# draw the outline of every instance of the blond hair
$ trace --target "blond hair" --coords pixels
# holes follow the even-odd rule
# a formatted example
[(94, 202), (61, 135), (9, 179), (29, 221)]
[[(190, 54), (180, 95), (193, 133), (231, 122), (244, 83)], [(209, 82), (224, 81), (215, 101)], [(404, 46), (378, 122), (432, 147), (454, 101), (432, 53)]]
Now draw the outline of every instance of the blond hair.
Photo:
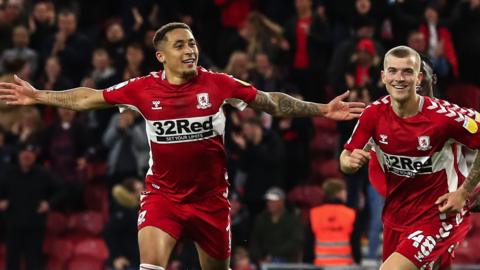
[(420, 71), (421, 62), (421, 58), (417, 51), (407, 46), (402, 45), (393, 48), (388, 51), (385, 55), (384, 60), (384, 68), (386, 68), (387, 59), (389, 55), (399, 58), (404, 58), (412, 56), (415, 58), (415, 71), (418, 72)]

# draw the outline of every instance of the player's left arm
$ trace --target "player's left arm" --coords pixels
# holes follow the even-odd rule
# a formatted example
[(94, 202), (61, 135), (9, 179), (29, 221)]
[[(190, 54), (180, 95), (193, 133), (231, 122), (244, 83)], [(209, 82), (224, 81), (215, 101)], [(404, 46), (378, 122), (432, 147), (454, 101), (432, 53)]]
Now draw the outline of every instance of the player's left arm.
[[(443, 195), (438, 198), (436, 202), (440, 211), (443, 212), (460, 212), (464, 207), (468, 198), (470, 198), (473, 194), (475, 189), (480, 181), (480, 155), (477, 153), (468, 175), (462, 185), (456, 190)], [(473, 119), (467, 116), (465, 116), (456, 118), (457, 121), (463, 118), (463, 125), (451, 119), (446, 119), (446, 123), (451, 123), (448, 128), (451, 135), (457, 141), (472, 149), (480, 149), (480, 133), (478, 123)], [(459, 113), (457, 116), (461, 116)]]
[(467, 199), (472, 197), (475, 189), (480, 181), (480, 155), (477, 154), (474, 161), (468, 176), (467, 177), (464, 182), (456, 191), (445, 194), (438, 198), (436, 202), (439, 206), (439, 210), (442, 212), (460, 212), (464, 207), (466, 203)]
[(269, 93), (258, 90), (254, 100), (248, 104), (251, 108), (269, 113), (274, 116), (287, 117), (306, 117), (319, 116), (335, 120), (349, 120), (359, 118), (364, 109), (365, 104), (361, 102), (348, 102), (342, 101), (349, 96), (349, 90), (333, 99), (327, 104), (323, 104), (311, 102), (303, 101), (286, 94), (278, 92), (271, 92)]

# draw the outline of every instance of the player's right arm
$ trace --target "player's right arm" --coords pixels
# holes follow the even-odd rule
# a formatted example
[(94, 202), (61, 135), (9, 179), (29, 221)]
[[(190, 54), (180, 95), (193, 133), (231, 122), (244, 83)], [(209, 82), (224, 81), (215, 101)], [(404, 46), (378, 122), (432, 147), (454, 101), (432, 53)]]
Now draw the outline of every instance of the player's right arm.
[(340, 170), (346, 174), (352, 174), (356, 172), (368, 162), (370, 158), (370, 153), (361, 149), (354, 149), (353, 151), (345, 150), (343, 150), (340, 156)]
[(26, 105), (41, 104), (64, 108), (76, 111), (81, 111), (93, 109), (104, 108), (113, 106), (106, 102), (103, 95), (103, 91), (85, 87), (80, 87), (62, 91), (56, 91), (38, 90), (36, 89), (26, 81), (19, 78), (15, 75), (15, 83), (0, 82), (0, 99), (10, 105)]
[(369, 149), (366, 148), (374, 134), (375, 120), (376, 119), (375, 115), (377, 114), (375, 105), (371, 105), (364, 110), (354, 129), (350, 138), (344, 146), (344, 149), (340, 156), (340, 167), (341, 171), (347, 174), (351, 174), (356, 172), (369, 161), (370, 157)]

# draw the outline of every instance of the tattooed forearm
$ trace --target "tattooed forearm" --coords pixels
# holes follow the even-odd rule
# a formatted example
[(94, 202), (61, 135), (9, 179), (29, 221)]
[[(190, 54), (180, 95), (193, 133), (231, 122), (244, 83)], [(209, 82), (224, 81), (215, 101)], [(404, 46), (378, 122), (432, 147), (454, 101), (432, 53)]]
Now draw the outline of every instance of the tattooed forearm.
[(40, 91), (39, 102), (42, 104), (58, 107), (64, 108), (77, 111), (87, 110), (89, 109), (106, 107), (109, 105), (104, 102), (102, 92), (94, 89), (82, 87), (72, 89), (63, 91)]
[(480, 154), (477, 154), (475, 159), (468, 176), (465, 180), (462, 186), (465, 190), (467, 194), (471, 194), (476, 187), (477, 185), (480, 181)]
[(320, 116), (324, 115), (321, 108), (326, 105), (308, 102), (297, 99), (285, 94), (276, 92), (270, 93), (266, 93), (259, 90), (254, 101), (249, 104), (249, 106), (255, 109), (259, 110), (264, 111), (275, 116), (301, 117)]

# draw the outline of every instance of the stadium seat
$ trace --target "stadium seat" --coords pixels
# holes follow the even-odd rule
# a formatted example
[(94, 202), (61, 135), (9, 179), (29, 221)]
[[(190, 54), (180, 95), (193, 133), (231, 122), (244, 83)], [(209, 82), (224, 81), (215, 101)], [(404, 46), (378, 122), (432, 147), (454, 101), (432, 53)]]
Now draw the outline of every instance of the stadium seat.
[(89, 236), (96, 236), (100, 234), (103, 230), (104, 220), (102, 214), (98, 212), (90, 211), (87, 211), (74, 214), (69, 218), (68, 225), (71, 231), (75, 233), (82, 234)]
[(321, 187), (314, 185), (298, 185), (289, 192), (287, 196), (289, 202), (300, 208), (309, 208), (320, 205), (323, 201), (324, 193)]
[(66, 261), (61, 261), (54, 257), (50, 257), (47, 262), (46, 265), (46, 269), (51, 270), (66, 270)]
[[(313, 175), (316, 179), (320, 179), (333, 178), (333, 177), (338, 178), (342, 178), (342, 175), (339, 169), (339, 163), (337, 159), (329, 159), (325, 160), (321, 159), (314, 159), (312, 162), (312, 171)], [(320, 184), (322, 183), (318, 183), (316, 184)]]
[(93, 258), (86, 256), (80, 256), (78, 257), (74, 257), (68, 264), (68, 270), (103, 270), (105, 269), (103, 261)]
[(328, 119), (321, 117), (314, 117), (313, 120), (315, 128), (317, 132), (329, 132), (336, 133), (337, 131), (337, 126), (336, 121)]
[(87, 209), (95, 211), (101, 212), (104, 220), (107, 220), (109, 215), (108, 208), (109, 204), (108, 197), (108, 191), (105, 185), (101, 184), (96, 184), (94, 185), (88, 184), (84, 193), (84, 201)]
[(67, 223), (68, 219), (66, 215), (62, 213), (58, 212), (51, 212), (48, 214), (47, 221), (47, 225), (46, 230), (48, 234), (58, 235), (64, 233), (67, 229)]
[(77, 244), (74, 250), (74, 257), (88, 257), (93, 258), (100, 261), (103, 261), (107, 259), (109, 254), (108, 249), (104, 240), (100, 238), (85, 238)]
[(335, 153), (338, 149), (338, 133), (326, 132), (321, 131), (319, 132), (317, 131), (314, 137), (311, 141), (310, 145), (310, 149), (314, 155), (318, 155), (323, 157), (327, 155), (331, 157), (333, 157)]

